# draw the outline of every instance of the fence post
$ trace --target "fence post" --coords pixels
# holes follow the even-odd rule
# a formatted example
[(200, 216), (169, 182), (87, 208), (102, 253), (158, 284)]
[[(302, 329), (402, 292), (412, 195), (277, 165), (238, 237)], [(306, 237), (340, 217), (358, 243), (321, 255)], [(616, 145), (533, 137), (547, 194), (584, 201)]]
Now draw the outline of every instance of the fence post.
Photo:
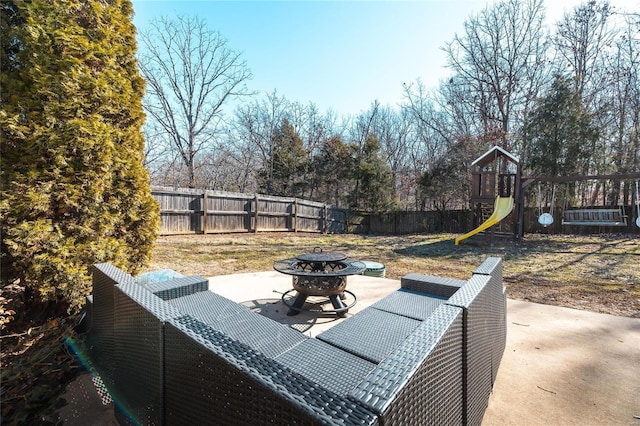
[(323, 209), (322, 228), (322, 232), (323, 234), (327, 234), (328, 232), (328, 211), (327, 204), (324, 204)]
[(297, 233), (298, 229), (297, 224), (297, 198), (294, 198), (293, 204), (292, 207), (292, 222), (293, 232), (296, 233)]
[(258, 232), (258, 227), (259, 207), (259, 197), (257, 193), (255, 195), (255, 202), (254, 217), (254, 221), (253, 232), (256, 233)]
[(201, 230), (203, 234), (207, 234), (207, 207), (206, 209), (207, 201), (207, 197), (206, 190), (200, 195), (202, 196), (201, 207), (202, 214), (201, 215)]

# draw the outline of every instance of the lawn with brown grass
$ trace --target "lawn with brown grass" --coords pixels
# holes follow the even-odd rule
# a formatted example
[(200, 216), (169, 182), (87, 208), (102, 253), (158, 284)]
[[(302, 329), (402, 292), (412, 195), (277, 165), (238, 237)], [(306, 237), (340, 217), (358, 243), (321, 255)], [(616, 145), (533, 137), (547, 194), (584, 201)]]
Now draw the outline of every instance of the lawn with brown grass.
[(376, 261), (385, 264), (387, 278), (399, 279), (405, 274), (413, 272), (464, 279), (488, 256), (501, 256), (504, 261), (504, 280), (510, 298), (630, 317), (640, 318), (640, 242), (637, 235), (609, 235), (589, 236), (528, 234), (520, 244), (515, 244), (512, 239), (472, 240), (457, 246), (453, 244), (454, 235), (443, 234), (388, 236), (336, 235), (282, 233), (164, 236), (157, 241), (149, 270), (172, 269), (186, 275), (196, 274), (207, 277), (218, 275), (271, 270), (274, 261), (313, 251), (316, 246), (326, 251), (341, 251), (355, 259)]

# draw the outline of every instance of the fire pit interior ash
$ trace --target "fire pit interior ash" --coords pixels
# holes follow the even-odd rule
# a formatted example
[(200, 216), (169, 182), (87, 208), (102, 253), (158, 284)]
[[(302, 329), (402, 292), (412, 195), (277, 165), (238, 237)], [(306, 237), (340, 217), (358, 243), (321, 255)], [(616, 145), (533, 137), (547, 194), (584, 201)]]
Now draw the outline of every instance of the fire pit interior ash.
[[(293, 289), (284, 293), (282, 297), (283, 302), (290, 308), (288, 315), (295, 315), (301, 311), (308, 296), (327, 296), (335, 309), (326, 312), (334, 312), (343, 317), (350, 307), (355, 304), (356, 298), (354, 294), (346, 290), (347, 275), (361, 274), (367, 267), (364, 263), (354, 260), (348, 259), (346, 254), (335, 252), (324, 252), (319, 248), (315, 248), (313, 252), (299, 255), (293, 258), (285, 259), (274, 262), (274, 270), (292, 276)], [(291, 291), (296, 291), (297, 295), (293, 304), (289, 304), (285, 298)], [(343, 301), (346, 292), (353, 297), (353, 303), (347, 306)]]

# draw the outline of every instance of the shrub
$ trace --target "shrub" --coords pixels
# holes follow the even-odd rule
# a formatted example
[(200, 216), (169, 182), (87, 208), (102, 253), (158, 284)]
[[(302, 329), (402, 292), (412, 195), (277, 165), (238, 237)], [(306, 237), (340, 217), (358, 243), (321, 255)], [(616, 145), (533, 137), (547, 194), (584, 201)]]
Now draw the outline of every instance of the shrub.
[(144, 118), (141, 102), (145, 83), (137, 72), (135, 30), (131, 20), (133, 9), (129, 0), (56, 0), (10, 1), (2, 7), (2, 32), (9, 35), (9, 42), (3, 42), (1, 77), (1, 167), (2, 199), (0, 203), (2, 242), (3, 283), (20, 281), (36, 301), (61, 302), (72, 308), (79, 308), (90, 289), (89, 265), (99, 262), (111, 262), (133, 274), (148, 264), (152, 247), (158, 232), (159, 208), (151, 196), (148, 173), (143, 166), (144, 143), (141, 128)]

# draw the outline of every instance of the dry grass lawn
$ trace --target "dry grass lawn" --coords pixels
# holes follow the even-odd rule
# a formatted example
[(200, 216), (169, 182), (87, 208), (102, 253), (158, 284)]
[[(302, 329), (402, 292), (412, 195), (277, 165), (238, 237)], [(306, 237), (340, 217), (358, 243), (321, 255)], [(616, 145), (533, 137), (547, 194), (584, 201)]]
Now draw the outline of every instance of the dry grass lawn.
[(640, 242), (637, 235), (604, 235), (598, 236), (546, 235), (528, 234), (518, 246), (510, 239), (479, 240), (469, 241), (457, 246), (453, 244), (454, 235), (442, 234), (389, 236), (334, 235), (280, 233), (195, 235), (162, 237), (157, 241), (149, 270), (172, 269), (186, 275), (198, 274), (207, 277), (226, 274), (272, 270), (273, 261), (312, 251), (317, 246), (326, 251), (342, 251), (354, 259), (375, 261), (385, 264), (387, 278), (398, 279), (408, 273), (413, 272), (465, 279), (487, 256), (501, 256), (504, 261), (504, 280), (510, 298), (630, 317), (640, 318)]

